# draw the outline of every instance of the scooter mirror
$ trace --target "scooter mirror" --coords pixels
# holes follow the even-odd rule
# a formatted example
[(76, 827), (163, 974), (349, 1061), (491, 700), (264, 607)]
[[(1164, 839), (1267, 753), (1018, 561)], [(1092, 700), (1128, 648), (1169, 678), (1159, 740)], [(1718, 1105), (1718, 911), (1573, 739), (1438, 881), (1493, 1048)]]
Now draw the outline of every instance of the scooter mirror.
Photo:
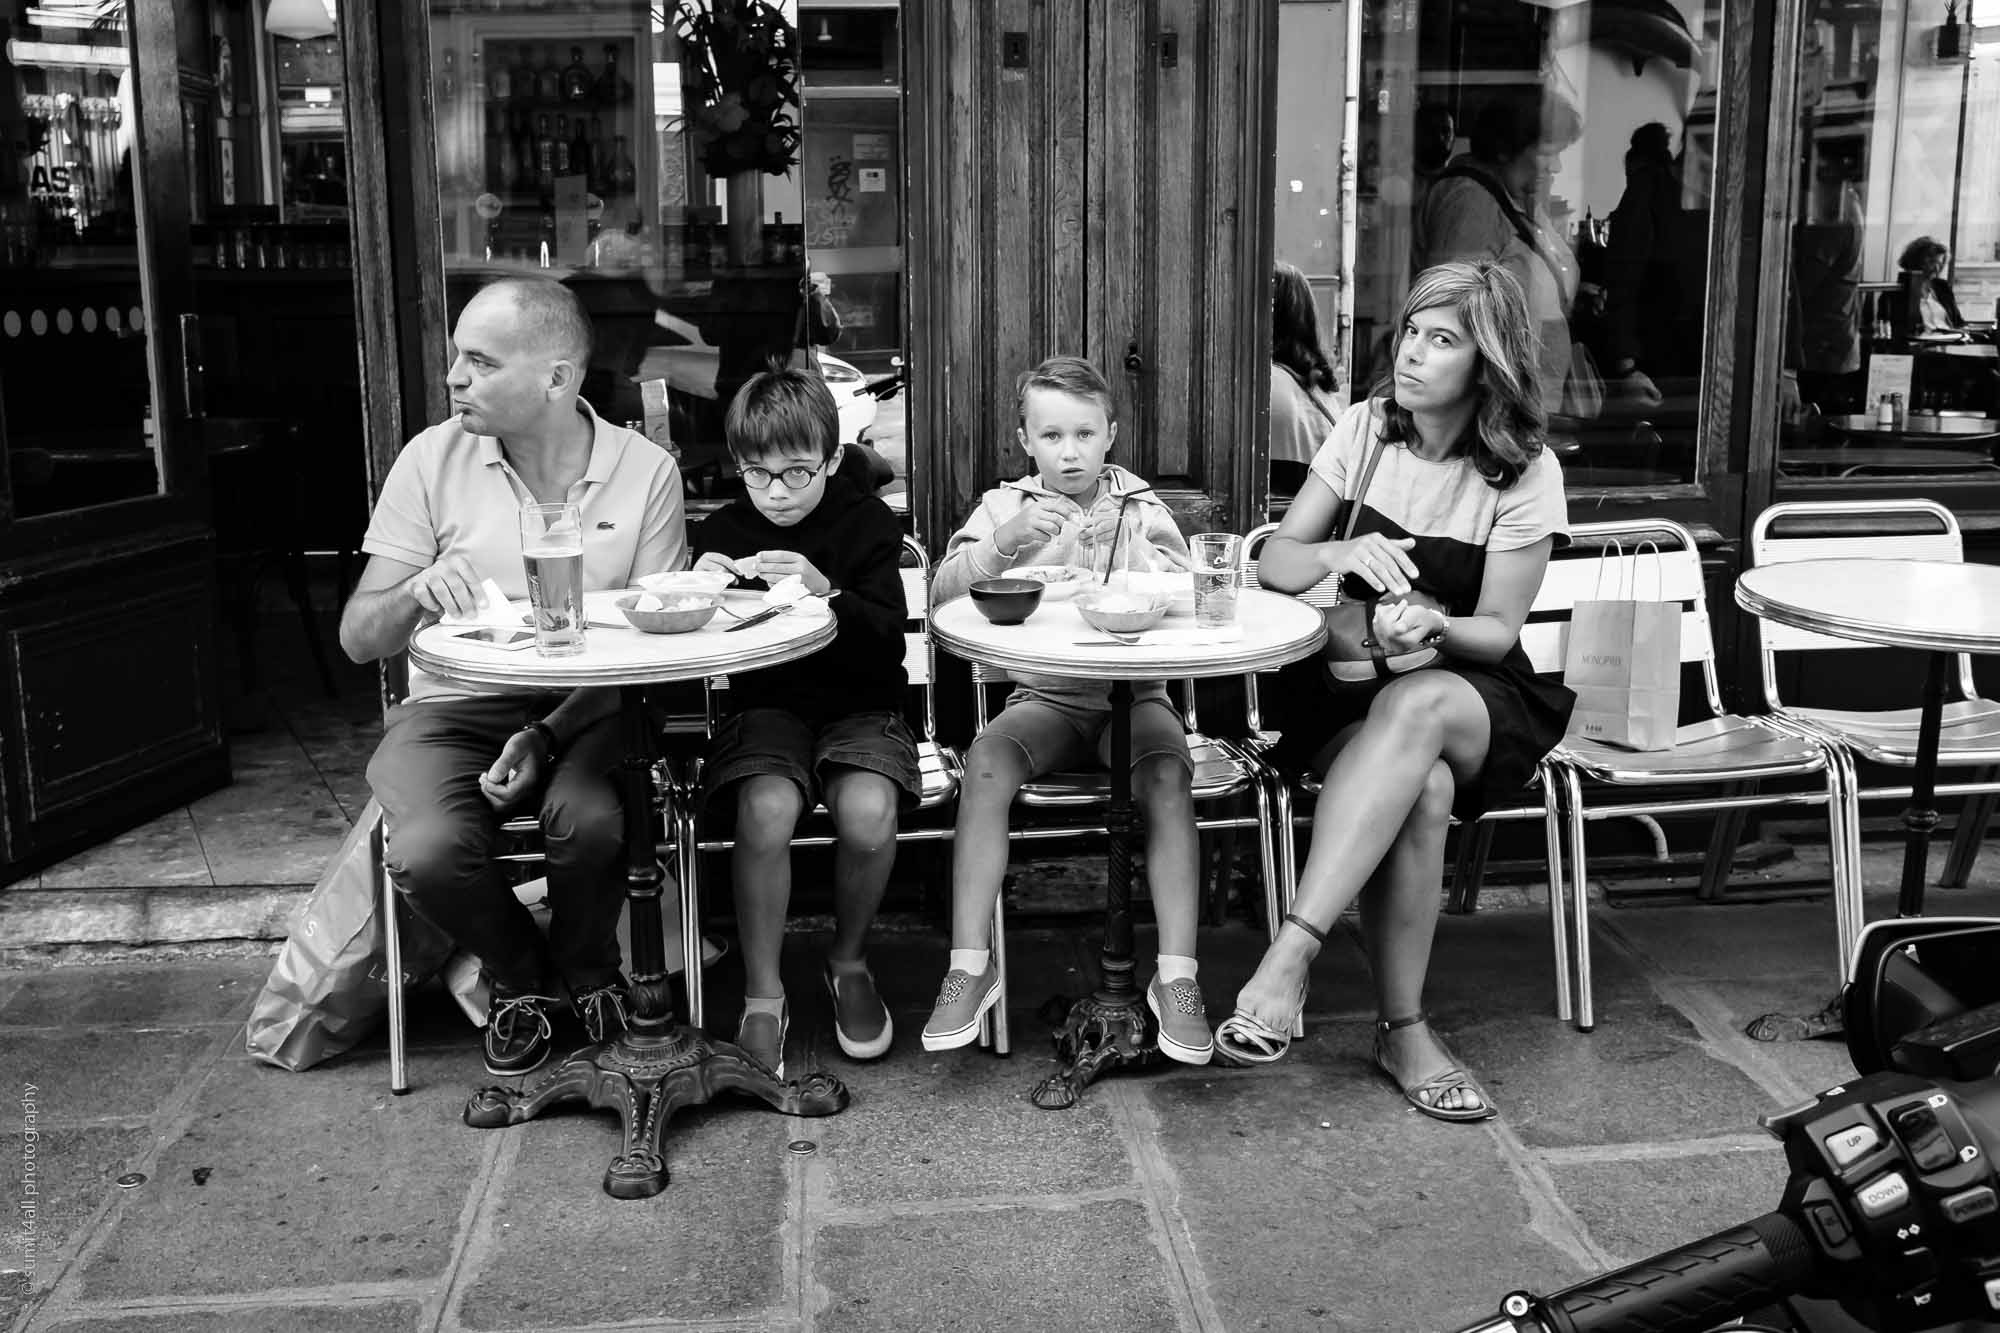
[[(1891, 1068), (1950, 1078), (1982, 1077), (1992, 1072), (1991, 1065), (1976, 1075), (1954, 1072), (1959, 1066), (1978, 1063), (1983, 1047), (1936, 1025), (1989, 1006), (2000, 1006), (2000, 920), (1988, 918), (1905, 918), (1871, 923), (1859, 938), (1842, 1008), (1849, 1055), (1856, 1069), (1864, 1075)], [(1968, 1038), (1994, 1027), (1990, 1023), (1968, 1024)]]

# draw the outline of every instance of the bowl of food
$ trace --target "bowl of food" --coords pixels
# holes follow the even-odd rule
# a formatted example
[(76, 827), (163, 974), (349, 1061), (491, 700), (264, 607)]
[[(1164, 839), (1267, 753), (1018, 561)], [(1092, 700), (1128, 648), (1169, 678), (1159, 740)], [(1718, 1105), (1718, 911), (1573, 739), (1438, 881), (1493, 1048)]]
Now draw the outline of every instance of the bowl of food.
[(1168, 616), (1186, 617), (1194, 615), (1194, 574), (1190, 571), (1170, 571), (1148, 572), (1135, 571), (1126, 575), (1126, 589), (1136, 593), (1166, 596), (1169, 600)]
[(1022, 623), (1035, 611), (1044, 593), (1046, 584), (1030, 578), (1004, 577), (977, 581), (970, 585), (969, 593), (976, 608), (991, 622), (998, 625), (1010, 625)]
[(1153, 628), (1166, 616), (1172, 601), (1172, 594), (1139, 590), (1106, 588), (1100, 586), (1081, 590), (1072, 602), (1081, 618), (1093, 628), (1110, 633), (1134, 633)]
[(712, 570), (679, 570), (652, 574), (640, 577), (634, 581), (636, 587), (661, 598), (695, 595), (717, 596), (734, 581), (729, 574)]
[(1069, 598), (1091, 578), (1090, 572), (1080, 567), (1050, 564), (1021, 566), (1006, 570), (1006, 577), (1032, 580), (1044, 585), (1044, 600), (1057, 601)]
[(714, 617), (718, 605), (717, 594), (681, 593), (662, 596), (648, 591), (621, 596), (614, 603), (633, 627), (647, 633), (662, 634), (685, 633), (700, 629)]

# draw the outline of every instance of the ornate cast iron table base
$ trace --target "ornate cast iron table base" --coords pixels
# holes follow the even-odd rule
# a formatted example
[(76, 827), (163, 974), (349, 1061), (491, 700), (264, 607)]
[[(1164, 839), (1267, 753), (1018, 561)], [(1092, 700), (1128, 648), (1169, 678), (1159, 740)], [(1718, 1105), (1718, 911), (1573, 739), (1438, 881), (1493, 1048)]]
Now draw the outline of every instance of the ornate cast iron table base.
[(1161, 1057), (1149, 1028), (1152, 1020), (1142, 998), (1130, 985), (1131, 962), (1126, 960), (1126, 983), (1121, 993), (1109, 986), (1074, 1002), (1062, 1027), (1053, 1034), (1056, 1056), (1060, 1067), (1034, 1088), (1029, 1097), (1039, 1109), (1069, 1109), (1078, 1101), (1084, 1088), (1101, 1076), (1120, 1067), (1136, 1068), (1156, 1063)]
[(635, 1019), (631, 1029), (619, 1038), (571, 1053), (531, 1088), (488, 1087), (474, 1094), (465, 1107), (464, 1121), (474, 1128), (499, 1128), (533, 1119), (550, 1106), (577, 1099), (620, 1114), (624, 1144), (605, 1172), (603, 1190), (617, 1199), (642, 1199), (662, 1192), (670, 1179), (663, 1143), (667, 1121), (682, 1107), (704, 1104), (722, 1092), (739, 1092), (758, 1097), (783, 1114), (813, 1117), (837, 1114), (847, 1106), (850, 1094), (835, 1077), (816, 1071), (795, 1082), (780, 1082), (771, 1071), (732, 1044), (712, 1041), (701, 1032), (682, 1024), (653, 1024)]
[(1134, 986), (1133, 935), (1130, 912), (1131, 870), (1130, 845), (1135, 828), (1130, 793), (1130, 684), (1118, 679), (1110, 686), (1111, 778), (1107, 817), (1108, 857), (1106, 932), (1100, 960), (1101, 985), (1093, 994), (1074, 1003), (1054, 1039), (1059, 1068), (1034, 1088), (1029, 1099), (1040, 1109), (1056, 1110), (1074, 1107), (1085, 1087), (1115, 1067), (1151, 1065), (1161, 1057), (1149, 1029), (1152, 1021), (1141, 992)]

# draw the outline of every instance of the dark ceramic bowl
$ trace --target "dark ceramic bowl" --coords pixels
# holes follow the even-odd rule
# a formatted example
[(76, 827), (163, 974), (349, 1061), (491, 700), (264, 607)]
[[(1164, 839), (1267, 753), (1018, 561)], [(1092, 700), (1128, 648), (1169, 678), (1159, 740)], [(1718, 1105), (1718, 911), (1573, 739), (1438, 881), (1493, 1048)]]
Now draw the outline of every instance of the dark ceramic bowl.
[(1003, 577), (974, 582), (970, 585), (969, 592), (975, 606), (992, 624), (1007, 625), (1022, 623), (1035, 611), (1044, 592), (1044, 584), (1034, 579)]

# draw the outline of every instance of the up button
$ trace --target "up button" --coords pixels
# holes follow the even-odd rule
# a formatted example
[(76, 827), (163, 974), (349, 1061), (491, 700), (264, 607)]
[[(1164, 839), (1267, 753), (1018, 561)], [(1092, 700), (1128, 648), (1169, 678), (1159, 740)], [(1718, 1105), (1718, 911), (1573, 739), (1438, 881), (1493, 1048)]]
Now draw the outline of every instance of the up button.
[(1879, 1146), (1882, 1140), (1874, 1128), (1864, 1124), (1851, 1127), (1826, 1136), (1824, 1146), (1835, 1167), (1843, 1170), (1862, 1158)]

